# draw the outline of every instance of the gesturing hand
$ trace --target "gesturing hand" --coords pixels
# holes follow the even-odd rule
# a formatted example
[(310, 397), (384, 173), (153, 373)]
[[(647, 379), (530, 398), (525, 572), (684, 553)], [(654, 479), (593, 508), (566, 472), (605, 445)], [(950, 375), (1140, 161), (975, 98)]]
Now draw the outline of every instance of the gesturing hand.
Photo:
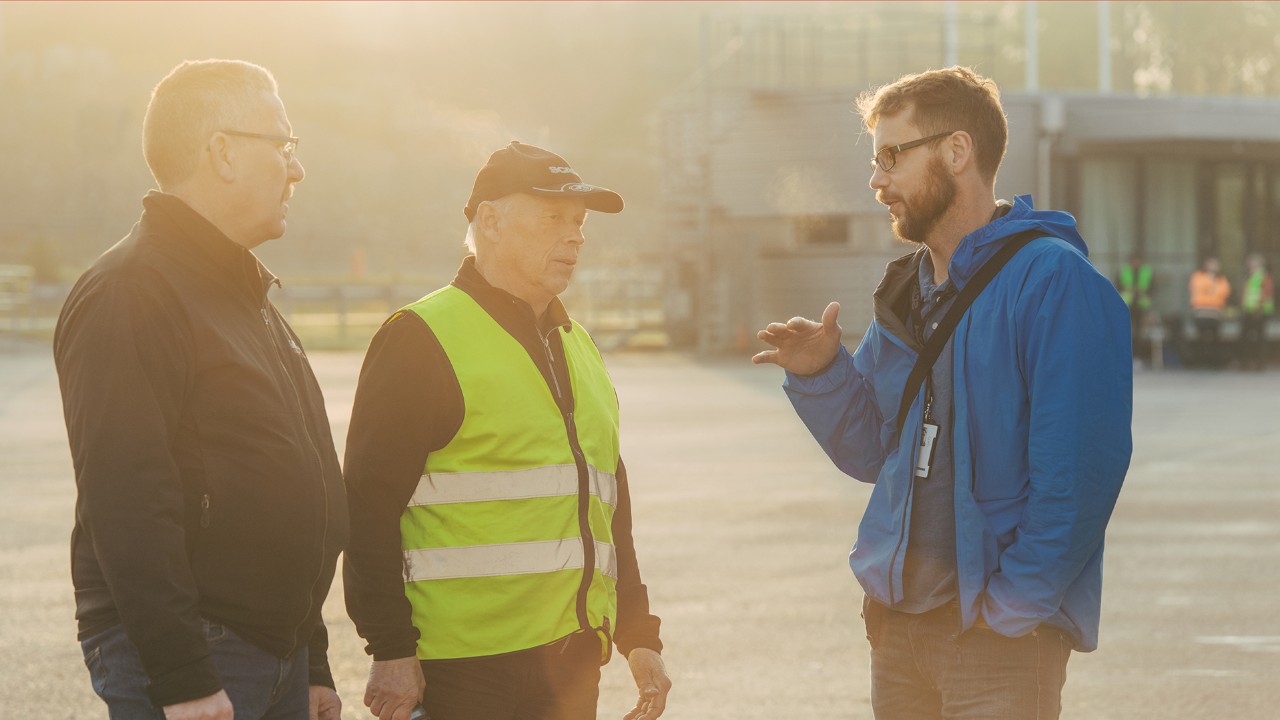
[(777, 349), (762, 351), (753, 357), (752, 362), (756, 364), (773, 363), (795, 374), (806, 375), (814, 374), (829, 365), (839, 349), (842, 331), (836, 320), (840, 307), (837, 302), (832, 302), (825, 308), (820, 323), (796, 316), (785, 323), (771, 323), (757, 334), (758, 338)]

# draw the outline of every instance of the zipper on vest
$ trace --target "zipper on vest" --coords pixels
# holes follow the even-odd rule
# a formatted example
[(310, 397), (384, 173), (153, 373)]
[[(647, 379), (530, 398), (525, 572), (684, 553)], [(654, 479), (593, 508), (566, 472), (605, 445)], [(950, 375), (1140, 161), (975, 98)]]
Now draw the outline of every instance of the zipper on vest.
[(539, 332), (549, 365), (553, 391), (565, 422), (568, 439), (575, 462), (578, 480), (578, 520), (583, 552), (583, 572), (576, 598), (576, 611), (580, 628), (587, 631), (592, 630), (587, 610), (588, 593), (593, 578), (596, 561), (594, 537), (589, 526), (589, 480), (586, 461), (579, 443), (573, 410), (563, 410), (564, 397), (555, 372), (556, 368), (553, 354), (550, 347), (549, 336), (553, 330), (544, 335)]
[(313, 609), (315, 590), (323, 574), (325, 548), (327, 543), (329, 512), (328, 489), (324, 477), (324, 464), (307, 424), (307, 415), (294, 381), (284, 361), (280, 347), (272, 331), (267, 307), (260, 307), (261, 314), (268, 331), (268, 337), (277, 355), (277, 360), (287, 380), (298, 407), (304, 435), (317, 461), (317, 469), (321, 477), (321, 495), (324, 501), (323, 510), (322, 535), (320, 545), (320, 555), (319, 572), (313, 580), (307, 594), (306, 610), (301, 620), (293, 630), (291, 648), (286, 656), (292, 656), (301, 643), (300, 631)]

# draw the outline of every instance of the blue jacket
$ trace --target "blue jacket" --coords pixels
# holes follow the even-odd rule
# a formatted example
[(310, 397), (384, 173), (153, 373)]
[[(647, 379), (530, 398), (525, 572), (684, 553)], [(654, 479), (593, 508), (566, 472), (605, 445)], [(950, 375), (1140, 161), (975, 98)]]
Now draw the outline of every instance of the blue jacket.
[[(950, 260), (949, 276), (961, 288), (1013, 234), (1032, 229), (1045, 234), (1019, 251), (975, 301), (953, 335), (954, 411), (953, 433), (958, 590), (964, 630), (980, 616), (999, 634), (1022, 636), (1044, 621), (1068, 631), (1082, 652), (1097, 648), (1104, 534), (1131, 456), (1132, 360), (1128, 310), (1110, 282), (1089, 263), (1085, 245), (1069, 213), (1034, 210), (1029, 196), (1018, 196), (1007, 214), (964, 237)], [(906, 321), (922, 250), (890, 263), (874, 298), (874, 320), (852, 356), (843, 347), (827, 372), (809, 378), (788, 373), (784, 387), (799, 416), (838, 467), (853, 478), (875, 483), (849, 563), (867, 595), (889, 606), (901, 600), (915, 456), (921, 432), (923, 393), (918, 393), (898, 437), (896, 417), (905, 382), (920, 349)]]

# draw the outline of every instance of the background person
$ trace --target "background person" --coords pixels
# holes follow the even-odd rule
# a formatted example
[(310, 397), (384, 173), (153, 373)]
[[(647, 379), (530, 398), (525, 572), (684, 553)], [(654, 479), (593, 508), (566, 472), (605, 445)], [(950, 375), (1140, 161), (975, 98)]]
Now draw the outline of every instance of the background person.
[(1231, 291), (1230, 283), (1221, 273), (1218, 258), (1208, 257), (1203, 262), (1201, 268), (1192, 274), (1189, 282), (1191, 313), (1196, 330), (1199, 364), (1209, 367), (1221, 367), (1225, 360), (1221, 350), (1220, 329), (1225, 307)]
[[(1110, 282), (1091, 266), (1073, 219), (1066, 213), (1034, 210), (1028, 196), (996, 202), (994, 180), (1006, 147), (1007, 128), (996, 85), (965, 67), (912, 74), (860, 97), (858, 105), (875, 146), (870, 186), (889, 211), (896, 236), (922, 246), (890, 264), (873, 299), (875, 319), (852, 355), (840, 345), (839, 304), (829, 304), (819, 322), (799, 318), (769, 325), (757, 335), (775, 348), (755, 355), (754, 363), (776, 363), (787, 371), (784, 387), (798, 414), (836, 465), (849, 476), (875, 484), (849, 562), (865, 593), (864, 616), (871, 645), (871, 702), (877, 719), (974, 718), (1005, 720), (1058, 717), (1069, 652), (1094, 650), (1098, 640), (1104, 532), (1125, 475), (1131, 452), (1132, 366), (1128, 312)], [(921, 350), (967, 283), (987, 260), (1024, 232), (1035, 238), (1012, 257), (963, 317), (900, 419), (905, 383)]]
[(1273, 313), (1275, 296), (1274, 284), (1263, 257), (1256, 253), (1250, 255), (1247, 261), (1247, 271), (1241, 298), (1242, 321), (1241, 332), (1241, 362), (1244, 369), (1263, 370), (1266, 364), (1266, 325)]
[(624, 201), (613, 191), (585, 184), (564, 159), (543, 149), (515, 142), (495, 152), (479, 173), (467, 206), (469, 255), (452, 283), (393, 315), (375, 335), (362, 368), (348, 438), (345, 467), (352, 513), (352, 542), (343, 565), (348, 610), (373, 659), (364, 703), (382, 720), (405, 720), (420, 699), (432, 720), (584, 720), (595, 718), (600, 672), (613, 643), (628, 661), (640, 694), (627, 719), (651, 720), (662, 715), (670, 685), (660, 656), (659, 619), (651, 614), (634, 551), (629, 485), (620, 457), (617, 397), (598, 350), (584, 329), (569, 318), (560, 299), (580, 258), (587, 209), (619, 213)]
[(1116, 285), (1122, 299), (1129, 309), (1132, 339), (1132, 351), (1135, 358), (1150, 358), (1150, 354), (1147, 350), (1146, 334), (1147, 324), (1151, 318), (1153, 291), (1153, 274), (1151, 266), (1135, 253), (1130, 256), (1128, 263), (1122, 266), (1116, 278)]
[(112, 720), (233, 720), (338, 719), (341, 708), (328, 667), (321, 611), (347, 531), (344, 487), (320, 391), (300, 343), (267, 296), (276, 279), (250, 250), (285, 233), (288, 198), (305, 175), (274, 78), (262, 67), (229, 59), (182, 63), (156, 85), (144, 119), (144, 155), (160, 189), (143, 197), (143, 214), (129, 235), (102, 255), (76, 283), (59, 318), (53, 346), (78, 490), (71, 556), (79, 636), (95, 690), (107, 704)]

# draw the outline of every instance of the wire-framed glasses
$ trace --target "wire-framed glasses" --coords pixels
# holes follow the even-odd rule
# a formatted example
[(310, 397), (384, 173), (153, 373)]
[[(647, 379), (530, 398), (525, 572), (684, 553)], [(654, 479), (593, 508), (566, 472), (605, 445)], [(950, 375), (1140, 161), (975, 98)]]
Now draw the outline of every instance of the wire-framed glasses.
[(222, 132), (228, 135), (258, 139), (269, 141), (279, 145), (281, 153), (287, 160), (291, 160), (301, 139), (296, 137), (257, 133), (233, 130), (223, 130)]

